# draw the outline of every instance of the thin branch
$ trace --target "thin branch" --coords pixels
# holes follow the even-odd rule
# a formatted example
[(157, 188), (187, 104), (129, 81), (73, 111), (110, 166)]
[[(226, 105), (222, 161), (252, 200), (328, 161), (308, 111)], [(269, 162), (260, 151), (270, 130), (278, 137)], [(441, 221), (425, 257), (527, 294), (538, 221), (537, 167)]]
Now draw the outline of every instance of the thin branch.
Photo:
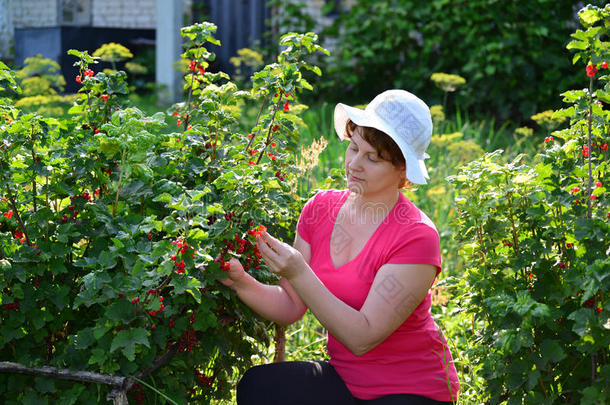
[(591, 385), (593, 385), (597, 377), (597, 367), (598, 357), (598, 353), (597, 351), (591, 354)]
[(121, 191), (124, 168), (126, 156), (126, 149), (124, 149), (122, 154), (122, 158), (120, 170), (119, 179), (117, 187), (117, 190), (115, 198), (115, 202), (113, 206), (113, 210), (112, 214), (114, 218), (115, 217), (119, 198), (120, 191)]
[(0, 362), (0, 373), (11, 373), (29, 375), (53, 377), (54, 378), (93, 383), (109, 385), (115, 387), (123, 387), (127, 378), (125, 377), (115, 376), (83, 371), (72, 371), (64, 369), (58, 369), (54, 367), (46, 366), (38, 368), (29, 368), (17, 363), (9, 362)]
[[(36, 171), (34, 169), (34, 172), (32, 182), (32, 186), (33, 206), (33, 210), (36, 214), (37, 210), (37, 204), (36, 200), (37, 194)], [(32, 147), (31, 151), (32, 159), (32, 163), (35, 164), (36, 160), (36, 156), (34, 151), (35, 141), (34, 129), (32, 125), (31, 135), (32, 141)]]
[[(115, 405), (120, 405), (127, 404), (126, 392), (128, 392), (136, 382), (128, 377), (118, 376), (114, 376), (84, 371), (72, 371), (65, 369), (58, 369), (54, 367), (46, 366), (38, 368), (29, 368), (17, 363), (11, 362), (0, 362), (0, 373), (7, 373), (50, 377), (55, 378), (76, 381), (109, 385), (114, 388), (108, 395), (106, 400), (113, 401)], [(152, 365), (139, 373), (135, 377), (139, 379), (143, 379), (158, 369), (166, 364), (178, 353), (179, 347), (179, 343), (175, 343), (165, 354), (156, 358)]]
[[(145, 379), (149, 375), (158, 369), (166, 364), (178, 353), (179, 347), (179, 343), (174, 343), (170, 348), (167, 353), (163, 355), (156, 358), (152, 365), (139, 373), (135, 377), (141, 380)], [(126, 379), (123, 388), (125, 391), (129, 391), (136, 381), (130, 379)]]
[[(509, 216), (511, 223), (511, 231), (514, 247), (514, 249), (517, 255), (519, 254), (519, 242), (514, 217), (515, 216), (513, 211), (511, 193), (509, 190), (507, 193), (508, 204), (509, 206)], [(507, 179), (507, 185), (508, 183), (508, 177)]]
[(275, 350), (273, 362), (281, 362), (285, 361), (286, 343), (286, 329), (283, 325), (275, 324), (275, 334), (274, 338), (275, 346)]
[[(592, 165), (591, 158), (592, 152), (591, 148), (592, 128), (592, 103), (593, 81), (593, 77), (591, 77), (589, 87), (589, 100), (588, 123), (588, 130), (587, 145), (588, 151), (587, 155), (588, 159), (588, 177), (587, 192), (587, 196), (591, 197), (592, 181), (592, 171), (591, 167)], [(592, 216), (591, 198), (587, 198), (587, 218), (591, 218)]]
[[(49, 211), (52, 211), (49, 201), (49, 175), (45, 176), (45, 182), (46, 206)], [(47, 222), (45, 234), (46, 238), (47, 243), (49, 239), (48, 233), (49, 227), (49, 223)]]
[(211, 159), (213, 162), (215, 159), (215, 155), (217, 147), (218, 138), (220, 129), (219, 126), (217, 126), (213, 143), (213, 148), (212, 152)]
[[(185, 118), (183, 130), (184, 133), (186, 131), (189, 123), (190, 117), (190, 109), (191, 99), (193, 91), (193, 87), (195, 76), (196, 75), (195, 71), (191, 71), (191, 82), (189, 87), (189, 91), (186, 105), (187, 115)], [(197, 48), (201, 48), (201, 45), (200, 47)]]
[[(265, 96), (262, 103), (257, 116), (256, 122), (254, 126), (255, 127), (257, 127), (259, 123), (260, 117), (267, 100)], [(250, 139), (248, 144), (246, 148), (246, 151), (248, 151), (256, 138), (260, 131), (260, 129), (258, 129), (252, 136)]]
[[(265, 144), (257, 159), (256, 164), (259, 164), (262, 158), (265, 153), (267, 147), (270, 143), (270, 141), (272, 134), (272, 128), (274, 125), (276, 115), (279, 109), (279, 103), (276, 103), (271, 121), (268, 129), (267, 136), (266, 141), (265, 139)], [(284, 93), (280, 93), (280, 101), (281, 99)]]
[(21, 216), (19, 214), (16, 203), (8, 185), (6, 185), (6, 187), (8, 199), (11, 205), (11, 207), (16, 218), (26, 239), (28, 245), (31, 245), (30, 239), (27, 233), (27, 231), (25, 225), (22, 220)]

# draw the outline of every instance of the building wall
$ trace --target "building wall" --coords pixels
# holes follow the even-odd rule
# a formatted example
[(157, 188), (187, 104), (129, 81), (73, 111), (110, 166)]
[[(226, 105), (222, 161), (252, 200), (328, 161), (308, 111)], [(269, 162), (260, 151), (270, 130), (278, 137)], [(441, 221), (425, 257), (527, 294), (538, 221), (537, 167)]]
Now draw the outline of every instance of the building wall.
[(137, 28), (154, 29), (156, 22), (156, 0), (108, 0), (96, 1), (94, 0), (92, 6), (92, 15), (93, 19), (92, 24), (95, 27)]
[[(92, 26), (99, 27), (133, 28), (154, 29), (156, 22), (156, 0), (88, 0), (92, 16)], [(10, 22), (14, 28), (34, 28), (59, 26), (61, 19), (58, 14), (61, 0), (0, 0), (0, 22), (7, 17), (7, 9)], [(190, 14), (192, 0), (182, 0), (184, 13)], [(7, 24), (2, 24), (2, 30), (8, 30)]]
[[(128, 28), (151, 29), (156, 28), (156, 0), (91, 0), (92, 4), (92, 26), (97, 27), (105, 27)], [(189, 15), (191, 8), (192, 0), (182, 0), (184, 13)], [(163, 0), (167, 2), (173, 0)]]
[(14, 28), (35, 28), (57, 26), (58, 14), (57, 0), (8, 0), (10, 11), (10, 17)]
[[(56, 27), (62, 25), (74, 25), (91, 26), (101, 28), (156, 29), (156, 0), (76, 0), (84, 5), (84, 13), (91, 16), (85, 18), (87, 23), (72, 22), (62, 23), (61, 6), (65, 0), (0, 0), (0, 59), (11, 59), (15, 56), (10, 52), (14, 42), (14, 28), (33, 28)], [(183, 10), (185, 21), (189, 21), (192, 13), (192, 0), (182, 0)]]
[(11, 48), (13, 44), (13, 27), (12, 22), (10, 17), (9, 0), (0, 0), (0, 59), (8, 58), (11, 52)]

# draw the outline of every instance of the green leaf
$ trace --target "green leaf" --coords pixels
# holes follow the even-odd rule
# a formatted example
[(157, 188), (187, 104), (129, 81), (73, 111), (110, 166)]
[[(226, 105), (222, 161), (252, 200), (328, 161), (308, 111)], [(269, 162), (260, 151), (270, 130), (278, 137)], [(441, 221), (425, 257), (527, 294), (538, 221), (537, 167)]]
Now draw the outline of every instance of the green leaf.
[(562, 348), (558, 342), (558, 341), (550, 339), (544, 339), (541, 344), (541, 354), (546, 358), (553, 362), (557, 363), (564, 359), (567, 355)]
[(98, 325), (93, 328), (93, 335), (96, 340), (100, 340), (110, 329), (110, 327), (106, 325)]
[(34, 381), (37, 391), (41, 393), (54, 393), (56, 390), (55, 385), (55, 381), (53, 378), (49, 377), (35, 377)]
[(517, 298), (516, 302), (512, 305), (512, 307), (518, 315), (522, 316), (528, 313), (533, 306), (534, 306), (535, 302), (530, 296), (528, 292), (524, 291), (519, 291), (517, 294)]
[(608, 396), (599, 388), (595, 386), (588, 386), (582, 391), (583, 395), (581, 402), (580, 400), (580, 405), (598, 405), (604, 403)]
[(136, 329), (121, 330), (114, 338), (111, 345), (110, 351), (113, 352), (118, 349), (122, 349), (122, 352), (129, 361), (135, 361), (135, 353), (136, 345), (143, 345), (150, 347), (149, 345), (148, 334), (146, 330), (142, 328), (134, 328)]
[(191, 230), (190, 230), (187, 236), (190, 239), (204, 240), (204, 239), (208, 238), (209, 234), (208, 232), (205, 232), (200, 229), (193, 229)]
[(77, 403), (81, 394), (86, 388), (86, 384), (76, 384), (68, 389), (62, 390), (61, 395), (58, 403), (61, 403), (63, 405), (73, 405)]
[(538, 385), (541, 374), (539, 370), (532, 370), (528, 375), (528, 383), (527, 381), (528, 390), (532, 390), (536, 385)]
[(135, 306), (125, 299), (118, 299), (109, 306), (105, 314), (110, 320), (119, 322), (128, 323), (132, 321), (135, 317), (136, 313)]
[(60, 310), (64, 309), (67, 305), (69, 301), (68, 296), (70, 294), (70, 290), (68, 286), (64, 285), (54, 288), (54, 294), (50, 298), (54, 305)]
[[(599, 21), (601, 17), (600, 13), (597, 9), (593, 8), (584, 8), (578, 12), (578, 16), (581, 22), (585, 27), (593, 25)], [(600, 26), (595, 28), (601, 28)]]
[(82, 105), (78, 104), (73, 106), (68, 110), (68, 114), (80, 114), (84, 112), (85, 110), (85, 105)]
[(48, 404), (48, 400), (44, 397), (39, 396), (35, 391), (29, 390), (28, 391), (23, 397), (22, 402), (23, 400), (22, 405), (46, 405)]
[(93, 334), (93, 328), (85, 328), (80, 331), (72, 337), (71, 341), (75, 348), (79, 350), (85, 349), (91, 345), (96, 339)]
[(124, 246), (123, 242), (118, 239), (114, 238), (111, 238), (111, 240), (115, 246), (119, 248), (120, 249), (124, 248)]
[(91, 352), (92, 355), (89, 359), (88, 364), (92, 365), (95, 364), (103, 364), (109, 356), (108, 355), (107, 351), (100, 348), (93, 348)]
[(299, 82), (300, 86), (301, 86), (306, 89), (311, 91), (313, 90), (313, 86), (306, 80), (305, 79), (301, 79)]
[(98, 264), (102, 266), (102, 269), (109, 269), (115, 267), (117, 263), (117, 254), (107, 250), (103, 250), (100, 254), (97, 260)]
[(575, 49), (584, 50), (588, 48), (588, 44), (586, 42), (577, 40), (573, 40), (565, 47), (568, 49)]
[(575, 322), (574, 323), (572, 330), (580, 336), (584, 336), (588, 328), (588, 323), (592, 316), (592, 311), (588, 308), (581, 308), (571, 313), (567, 318)]
[(163, 193), (153, 199), (153, 201), (157, 202), (170, 203), (171, 199), (172, 199), (172, 195), (168, 193)]
[(206, 207), (208, 215), (220, 214), (224, 214), (225, 212), (224, 207), (219, 203), (215, 203)]

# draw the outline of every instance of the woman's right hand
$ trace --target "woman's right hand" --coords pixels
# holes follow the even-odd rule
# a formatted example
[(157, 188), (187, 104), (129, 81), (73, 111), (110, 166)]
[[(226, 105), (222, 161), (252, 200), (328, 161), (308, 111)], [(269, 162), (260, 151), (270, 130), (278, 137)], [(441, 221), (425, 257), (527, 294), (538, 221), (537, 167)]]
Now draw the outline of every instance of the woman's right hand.
[(230, 266), (229, 270), (226, 271), (227, 277), (219, 280), (222, 284), (234, 290), (235, 290), (238, 284), (245, 280), (247, 274), (239, 260), (235, 258), (231, 258), (229, 262)]

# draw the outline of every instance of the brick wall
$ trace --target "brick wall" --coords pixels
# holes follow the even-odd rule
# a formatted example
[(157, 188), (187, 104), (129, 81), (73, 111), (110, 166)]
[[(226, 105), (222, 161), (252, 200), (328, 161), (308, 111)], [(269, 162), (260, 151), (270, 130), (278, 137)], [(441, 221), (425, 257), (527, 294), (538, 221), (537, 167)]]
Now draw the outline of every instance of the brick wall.
[(6, 59), (10, 58), (11, 54), (10, 50), (13, 43), (13, 27), (12, 22), (10, 17), (9, 0), (0, 0), (0, 59)]
[[(92, 18), (92, 26), (99, 27), (132, 28), (154, 29), (156, 22), (156, 0), (89, 0)], [(59, 4), (62, 0), (1, 0), (0, 5), (0, 13), (6, 18), (8, 9), (11, 25), (16, 28), (32, 28), (57, 26), (60, 20), (58, 13)], [(191, 10), (192, 0), (182, 0), (184, 13), (190, 14)], [(8, 24), (2, 24), (2, 30), (9, 30)]]
[(137, 28), (155, 28), (156, 0), (105, 0), (101, 1), (93, 1), (92, 8), (92, 15), (93, 19), (92, 24), (95, 27)]
[(57, 0), (29, 0), (25, 1), (21, 0), (9, 0), (9, 4), (12, 23), (15, 28), (37, 28), (42, 27), (57, 26), (58, 16)]
[[(156, 26), (156, 0), (92, 0), (92, 15), (93, 19), (92, 24), (95, 27), (137, 28), (146, 29), (154, 29)], [(190, 13), (192, 0), (182, 0), (184, 13)], [(167, 2), (173, 0), (163, 0)]]

